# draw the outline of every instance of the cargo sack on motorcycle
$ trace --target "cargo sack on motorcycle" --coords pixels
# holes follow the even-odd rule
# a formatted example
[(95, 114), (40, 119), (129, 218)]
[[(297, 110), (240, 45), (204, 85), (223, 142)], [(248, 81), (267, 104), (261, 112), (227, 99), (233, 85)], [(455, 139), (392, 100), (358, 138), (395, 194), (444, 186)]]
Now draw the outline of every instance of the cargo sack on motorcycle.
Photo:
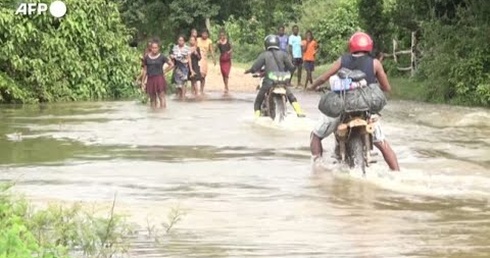
[(270, 72), (267, 74), (267, 78), (273, 82), (273, 84), (288, 84), (291, 78), (291, 74), (289, 72), (285, 72), (273, 71), (274, 72)]
[(334, 91), (330, 91), (324, 95), (320, 100), (318, 108), (324, 114), (330, 117), (338, 117), (344, 112), (369, 111), (372, 113), (378, 113), (383, 109), (387, 102), (386, 98), (378, 84), (372, 84), (365, 86), (355, 83), (354, 84), (362, 86), (356, 88), (352, 88), (353, 80), (346, 77), (342, 79), (340, 76), (331, 76), (330, 84)]
[(377, 113), (381, 111), (385, 106), (387, 103), (387, 99), (384, 93), (381, 89), (379, 85), (379, 84), (376, 83), (368, 85), (366, 88), (362, 88), (359, 90), (363, 90), (364, 94), (364, 95), (369, 102), (369, 109), (371, 113)]
[(329, 92), (323, 95), (320, 100), (318, 105), (318, 109), (324, 114), (329, 117), (338, 117), (344, 110), (344, 103), (343, 99), (341, 99), (340, 95), (332, 91), (329, 91)]

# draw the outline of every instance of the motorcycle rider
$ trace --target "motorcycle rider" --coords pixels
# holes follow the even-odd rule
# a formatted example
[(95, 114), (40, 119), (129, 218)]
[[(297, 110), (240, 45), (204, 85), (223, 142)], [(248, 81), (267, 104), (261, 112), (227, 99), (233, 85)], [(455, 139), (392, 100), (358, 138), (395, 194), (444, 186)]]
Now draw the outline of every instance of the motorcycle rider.
[[(379, 83), (382, 90), (386, 92), (390, 92), (391, 88), (386, 74), (381, 63), (376, 59), (372, 58), (369, 54), (373, 49), (373, 42), (370, 36), (362, 32), (357, 32), (352, 35), (349, 41), (349, 54), (346, 54), (339, 58), (328, 71), (319, 77), (309, 88), (316, 89), (327, 81), (342, 68), (346, 68), (352, 70), (360, 70), (366, 74), (366, 80), (368, 84)], [(340, 122), (340, 118), (333, 118), (323, 115), (321, 120), (311, 133), (311, 140), (310, 144), (311, 152), (315, 160), (323, 155), (323, 147), (321, 141), (335, 131)], [(376, 122), (373, 137), (373, 143), (381, 152), (390, 169), (394, 171), (399, 171), (399, 167), (396, 155), (387, 141), (378, 122)], [(339, 157), (339, 146), (337, 142), (335, 150), (335, 154)]]
[[(288, 56), (288, 54), (280, 50), (279, 45), (279, 37), (276, 35), (269, 35), (265, 38), (264, 42), (266, 50), (261, 53), (250, 69), (246, 70), (244, 74), (259, 72), (263, 66), (266, 75), (271, 72), (276, 72), (289, 71), (291, 74), (295, 68)], [(254, 107), (256, 117), (260, 117), (261, 113), (261, 106), (266, 94), (273, 85), (272, 81), (266, 77), (265, 77), (255, 100)], [(296, 98), (288, 87), (286, 90), (286, 94), (289, 101), (293, 107), (298, 117), (303, 117), (305, 116)]]

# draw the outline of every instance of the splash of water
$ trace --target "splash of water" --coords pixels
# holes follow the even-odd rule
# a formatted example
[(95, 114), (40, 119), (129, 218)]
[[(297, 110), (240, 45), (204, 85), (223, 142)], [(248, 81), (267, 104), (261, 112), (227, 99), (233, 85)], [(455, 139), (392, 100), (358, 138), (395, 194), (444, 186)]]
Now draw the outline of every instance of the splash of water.
[(257, 118), (252, 122), (256, 125), (267, 128), (286, 131), (295, 131), (308, 132), (312, 130), (314, 126), (315, 121), (310, 118), (306, 117), (301, 118), (297, 117), (294, 113), (288, 113), (285, 119), (282, 121), (273, 120), (268, 117), (263, 117)]
[(440, 171), (434, 170), (430, 171), (417, 169), (404, 169), (400, 172), (393, 172), (384, 167), (384, 163), (374, 165), (368, 168), (365, 175), (360, 169), (350, 169), (344, 165), (332, 163), (324, 159), (313, 163), (312, 167), (314, 173), (325, 173), (329, 174), (332, 180), (352, 180), (364, 184), (368, 184), (398, 193), (438, 197), (466, 197), (490, 199), (490, 193), (487, 187), (490, 183), (490, 179), (483, 176), (471, 175), (455, 175), (446, 171)]

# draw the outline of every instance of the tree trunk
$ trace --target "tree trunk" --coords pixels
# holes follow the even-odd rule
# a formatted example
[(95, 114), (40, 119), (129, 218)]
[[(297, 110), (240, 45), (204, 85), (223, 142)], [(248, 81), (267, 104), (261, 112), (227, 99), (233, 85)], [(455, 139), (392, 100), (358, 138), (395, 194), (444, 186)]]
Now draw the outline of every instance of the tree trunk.
[(211, 31), (211, 28), (210, 19), (208, 16), (205, 20), (205, 25), (207, 30), (210, 31)]

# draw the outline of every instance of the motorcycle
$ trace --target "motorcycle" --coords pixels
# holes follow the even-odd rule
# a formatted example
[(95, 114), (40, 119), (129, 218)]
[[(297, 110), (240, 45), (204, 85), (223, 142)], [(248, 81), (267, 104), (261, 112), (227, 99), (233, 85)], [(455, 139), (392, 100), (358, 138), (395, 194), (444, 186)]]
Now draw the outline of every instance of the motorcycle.
[(355, 112), (347, 112), (341, 115), (340, 122), (335, 132), (336, 139), (339, 144), (339, 162), (346, 164), (351, 168), (359, 167), (365, 175), (366, 169), (373, 161), (371, 155), (374, 146), (373, 142), (374, 124), (376, 122), (368, 111), (359, 111)]
[(273, 120), (277, 120), (280, 122), (284, 120), (286, 116), (287, 110), (287, 103), (286, 86), (291, 76), (289, 72), (272, 72), (267, 75), (262, 71), (258, 73), (253, 75), (254, 78), (260, 78), (260, 83), (257, 87), (258, 91), (262, 85), (263, 81), (266, 76), (271, 80), (273, 84), (269, 91), (265, 95), (264, 101), (261, 106), (261, 116), (268, 116)]
[[(364, 175), (366, 172), (366, 168), (370, 166), (373, 163), (377, 163), (371, 158), (376, 154), (372, 153), (374, 145), (373, 141), (374, 127), (375, 124), (379, 118), (378, 114), (373, 114), (369, 111), (364, 109), (362, 110), (350, 109), (348, 110), (344, 110), (340, 115), (339, 124), (334, 133), (338, 145), (335, 150), (338, 162), (348, 165), (351, 169), (356, 167), (361, 169)], [(319, 89), (325, 93), (330, 90), (325, 87)], [(353, 81), (354, 84), (358, 82), (363, 79), (359, 79), (359, 81)], [(351, 88), (353, 84), (349, 84)]]

